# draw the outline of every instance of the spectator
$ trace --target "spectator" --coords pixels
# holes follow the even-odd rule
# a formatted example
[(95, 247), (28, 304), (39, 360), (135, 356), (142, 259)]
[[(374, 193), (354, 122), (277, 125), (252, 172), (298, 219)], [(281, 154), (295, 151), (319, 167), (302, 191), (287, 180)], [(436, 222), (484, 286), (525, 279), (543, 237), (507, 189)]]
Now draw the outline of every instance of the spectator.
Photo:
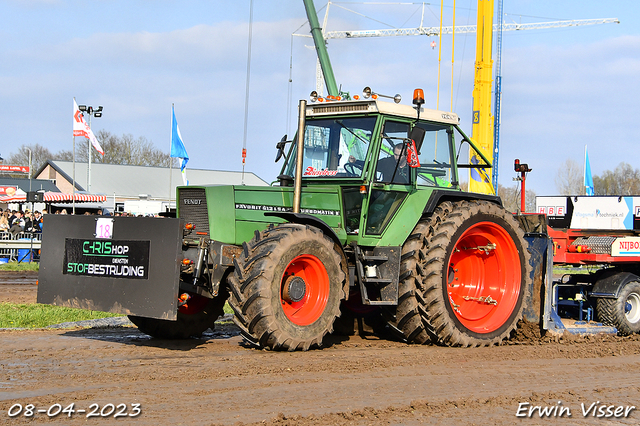
[(8, 219), (8, 211), (6, 211), (1, 213), (0, 216), (0, 232), (6, 232), (8, 231), (10, 227)]
[(33, 232), (33, 216), (29, 210), (26, 210), (24, 217), (24, 231), (27, 232)]
[(17, 223), (19, 223), (23, 228), (24, 226), (24, 222), (23, 213), (20, 211), (15, 211), (14, 209), (12, 217), (9, 218), (9, 223), (11, 227)]
[(32, 228), (33, 228), (32, 232), (38, 233), (42, 232), (42, 216), (40, 212), (38, 211), (34, 211), (33, 218)]
[(22, 212), (18, 211), (15, 212), (15, 217), (9, 229), (9, 231), (14, 237), (20, 233), (24, 231), (25, 225), (25, 221), (23, 217), (22, 216)]

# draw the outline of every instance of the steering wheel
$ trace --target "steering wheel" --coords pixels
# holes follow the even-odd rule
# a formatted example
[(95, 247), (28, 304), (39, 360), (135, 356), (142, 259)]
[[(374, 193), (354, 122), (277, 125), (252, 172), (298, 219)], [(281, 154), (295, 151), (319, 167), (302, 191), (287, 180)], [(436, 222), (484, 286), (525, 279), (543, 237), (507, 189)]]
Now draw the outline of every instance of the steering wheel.
[[(354, 163), (348, 163), (344, 164), (344, 168), (346, 172), (349, 177), (357, 177), (361, 176), (362, 172), (362, 166), (360, 166)], [(357, 173), (356, 170), (359, 170), (360, 173)]]

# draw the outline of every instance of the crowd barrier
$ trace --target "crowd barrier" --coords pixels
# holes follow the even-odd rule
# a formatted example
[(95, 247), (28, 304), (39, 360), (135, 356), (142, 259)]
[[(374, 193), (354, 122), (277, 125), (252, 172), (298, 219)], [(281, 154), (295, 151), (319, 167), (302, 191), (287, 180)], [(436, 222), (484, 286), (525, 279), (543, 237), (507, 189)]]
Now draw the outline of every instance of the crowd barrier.
[(14, 235), (8, 232), (0, 232), (0, 263), (5, 263), (9, 261), (26, 262), (39, 261), (42, 235), (41, 233), (22, 232), (18, 234)]

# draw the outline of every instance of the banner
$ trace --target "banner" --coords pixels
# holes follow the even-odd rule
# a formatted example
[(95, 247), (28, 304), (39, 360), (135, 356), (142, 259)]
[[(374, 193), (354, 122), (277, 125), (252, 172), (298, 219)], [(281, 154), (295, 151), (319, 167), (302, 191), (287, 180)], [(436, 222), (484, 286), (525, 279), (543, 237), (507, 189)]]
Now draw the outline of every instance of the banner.
[(16, 194), (17, 190), (17, 186), (12, 186), (0, 185), (0, 196), (13, 196)]
[(90, 140), (94, 148), (102, 155), (104, 155), (104, 151), (98, 141), (88, 124), (84, 120), (84, 118), (78, 107), (78, 106), (74, 97), (74, 113), (73, 132), (73, 136), (81, 136), (86, 138)]
[(29, 167), (27, 166), (22, 166), (4, 165), (0, 165), (0, 171), (12, 172), (23, 173), (29, 173)]

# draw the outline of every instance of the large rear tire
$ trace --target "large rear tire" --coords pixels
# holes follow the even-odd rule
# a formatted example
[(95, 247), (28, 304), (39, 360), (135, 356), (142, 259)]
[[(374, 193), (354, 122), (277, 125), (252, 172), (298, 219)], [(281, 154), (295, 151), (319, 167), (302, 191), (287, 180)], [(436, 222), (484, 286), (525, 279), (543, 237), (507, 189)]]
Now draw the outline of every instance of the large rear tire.
[(235, 313), (234, 321), (239, 326), (244, 337), (255, 345), (276, 350), (307, 350), (321, 345), (324, 336), (332, 331), (334, 321), (340, 314), (340, 301), (345, 298), (344, 285), (346, 277), (341, 264), (342, 257), (335, 250), (333, 241), (315, 227), (289, 223), (273, 227), (259, 233), (249, 242), (243, 244), (243, 254), (236, 262), (234, 274), (230, 275), (229, 284), (232, 294), (230, 304)]
[(485, 201), (469, 202), (463, 201), (452, 204), (451, 210), (432, 217), (428, 241), (428, 248), (425, 261), (424, 300), (427, 328), (437, 343), (449, 346), (487, 346), (499, 343), (508, 337), (522, 317), (523, 304), (528, 288), (531, 272), (530, 258), (523, 232), (513, 216), (498, 205)]
[(402, 249), (399, 279), (399, 296), (395, 316), (388, 320), (388, 325), (403, 337), (407, 342), (422, 344), (437, 340), (435, 335), (433, 335), (427, 321), (428, 315), (425, 309), (425, 302), (423, 294), (425, 290), (424, 281), (426, 277), (425, 267), (427, 263), (428, 238), (434, 224), (438, 224), (453, 209), (453, 204), (449, 202), (444, 202), (437, 207), (430, 220), (424, 220), (419, 222), (405, 242)]
[(180, 307), (178, 309), (176, 321), (167, 320), (135, 316), (132, 315), (128, 316), (131, 322), (137, 326), (140, 331), (153, 337), (163, 339), (186, 339), (192, 337), (200, 337), (203, 332), (210, 328), (213, 329), (215, 321), (224, 313), (223, 308), (227, 298), (226, 292), (222, 292), (216, 297), (211, 299), (195, 294), (191, 294), (191, 298), (186, 306)]
[(640, 281), (634, 280), (626, 283), (622, 288), (617, 299), (597, 298), (596, 307), (598, 317), (603, 323), (614, 326), (618, 329), (618, 333), (622, 335), (627, 335), (640, 332)]

